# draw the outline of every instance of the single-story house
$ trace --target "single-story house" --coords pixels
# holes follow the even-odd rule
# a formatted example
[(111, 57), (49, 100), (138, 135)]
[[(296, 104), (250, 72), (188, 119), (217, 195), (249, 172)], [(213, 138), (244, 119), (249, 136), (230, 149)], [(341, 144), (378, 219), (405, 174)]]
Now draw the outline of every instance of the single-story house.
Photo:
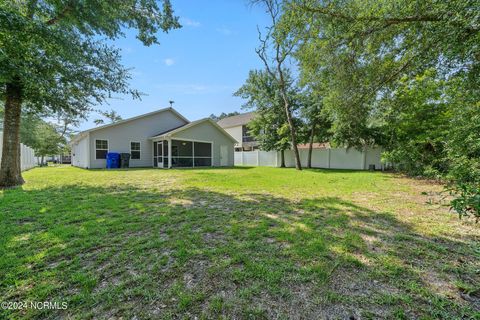
[(238, 142), (215, 122), (208, 118), (191, 122), (174, 109), (170, 107), (156, 111), (84, 131), (75, 136), (70, 143), (72, 152), (72, 165), (84, 168), (106, 168), (106, 156), (108, 152), (130, 153), (130, 167), (154, 167), (158, 168), (189, 167), (234, 166), (234, 144)]

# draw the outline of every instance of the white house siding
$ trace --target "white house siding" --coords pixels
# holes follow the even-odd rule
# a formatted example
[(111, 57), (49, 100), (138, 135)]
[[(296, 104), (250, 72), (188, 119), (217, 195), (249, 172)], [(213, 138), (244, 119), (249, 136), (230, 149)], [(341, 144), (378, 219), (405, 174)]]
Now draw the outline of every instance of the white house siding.
[[(27, 170), (32, 168), (36, 166), (36, 161), (35, 154), (33, 149), (23, 144), (20, 144), (21, 158), (20, 157), (21, 165), (21, 171)], [(3, 140), (3, 133), (0, 132), (0, 163), (1, 161), (2, 156)]]
[[(363, 170), (367, 170), (372, 163), (376, 169), (382, 169), (381, 158), (381, 148), (369, 148), (365, 151), (359, 151), (353, 148), (348, 149), (344, 148), (334, 148), (332, 149), (314, 149), (312, 153), (312, 167), (319, 168), (344, 169)], [(255, 150), (257, 151), (235, 152), (235, 165), (260, 166), (268, 166), (277, 167), (281, 165), (281, 161), (280, 152), (270, 151), (271, 152)], [(285, 165), (288, 167), (295, 167), (295, 161), (293, 151), (285, 150)], [(308, 158), (308, 149), (301, 149), (299, 151), (302, 166), (306, 166)]]
[(207, 121), (191, 127), (172, 135), (172, 139), (183, 139), (213, 142), (213, 166), (221, 166), (220, 155), (220, 150), (222, 145), (227, 146), (228, 154), (228, 159), (226, 162), (227, 166), (234, 166), (234, 142), (230, 139), (214, 125)]
[(224, 130), (234, 138), (239, 143), (235, 144), (235, 147), (242, 147), (243, 136), (242, 125), (238, 126), (228, 128), (224, 128)]
[(72, 152), (71, 150), (72, 158), (72, 165), (75, 166), (83, 168), (88, 168), (88, 147), (89, 139), (88, 134), (83, 138), (81, 139), (77, 142), (72, 145)]
[(139, 160), (130, 159), (130, 167), (151, 167), (153, 164), (153, 143), (149, 138), (163, 132), (180, 126), (186, 124), (186, 122), (170, 110), (165, 111), (149, 116), (136, 119), (117, 125), (108, 127), (90, 132), (90, 168), (106, 168), (106, 159), (96, 159), (95, 144), (95, 139), (108, 140), (109, 152), (130, 153), (130, 142), (140, 142), (141, 146), (141, 154)]

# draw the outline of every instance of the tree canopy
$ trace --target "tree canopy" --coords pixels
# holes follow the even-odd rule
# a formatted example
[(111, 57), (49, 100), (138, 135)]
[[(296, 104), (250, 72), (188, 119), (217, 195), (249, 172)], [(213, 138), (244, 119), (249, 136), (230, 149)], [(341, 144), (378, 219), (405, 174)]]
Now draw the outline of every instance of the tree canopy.
[[(74, 1), (38, 1), (32, 0), (23, 2), (13, 1), (4, 1), (0, 5), (0, 83), (4, 84), (14, 81), (21, 81), (23, 108), (28, 108), (45, 113), (68, 111), (77, 115), (84, 115), (88, 108), (105, 101), (112, 93), (127, 93), (138, 97), (138, 92), (128, 86), (129, 73), (127, 69), (121, 65), (119, 50), (107, 43), (104, 39), (117, 39), (123, 36), (125, 28), (138, 29), (137, 38), (147, 46), (158, 43), (157, 30), (167, 31), (179, 27), (178, 18), (174, 16), (170, 2), (165, 0), (162, 8), (156, 0), (139, 1), (135, 0), (109, 2), (100, 0), (84, 2)], [(5, 86), (1, 85), (0, 96), (5, 97)]]
[(209, 117), (211, 119), (215, 121), (218, 121), (225, 118), (238, 115), (241, 113), (237, 111), (233, 111), (235, 112), (231, 112), (227, 113), (223, 112), (220, 114), (218, 116), (212, 113)]
[[(255, 111), (255, 118), (250, 122), (248, 127), (251, 133), (259, 143), (260, 148), (267, 151), (273, 150), (278, 151), (283, 151), (291, 148), (290, 132), (284, 108), (284, 104), (278, 83), (268, 72), (260, 70), (251, 70), (249, 76), (244, 85), (236, 91), (235, 95), (246, 100), (243, 108)], [(288, 93), (290, 97), (295, 97), (297, 93), (294, 88), (290, 75), (286, 73), (289, 85)], [(293, 98), (292, 112), (298, 109), (298, 105)]]
[[(114, 110), (106, 111), (98, 110), (97, 112), (103, 117), (112, 123), (122, 120), (122, 117)], [(103, 119), (95, 119), (94, 121), (95, 125), (100, 125), (105, 123), (105, 120)]]
[(478, 73), (480, 65), (480, 54), (478, 44), (480, 40), (478, 6), (477, 1), (426, 1), (356, 0), (327, 2), (311, 0), (288, 0), (288, 12), (283, 20), (298, 27), (295, 31), (299, 38), (299, 49), (296, 54), (300, 64), (303, 77), (316, 81), (319, 74), (324, 73), (328, 74), (327, 83), (326, 108), (330, 109), (334, 123), (334, 138), (349, 145), (361, 145), (367, 142), (375, 142), (378, 140), (375, 115), (383, 109), (376, 109), (376, 101), (380, 98), (389, 98), (402, 83), (401, 79), (405, 77), (412, 78), (434, 68), (438, 79), (451, 79), (458, 76), (464, 78), (472, 89), (479, 87)]

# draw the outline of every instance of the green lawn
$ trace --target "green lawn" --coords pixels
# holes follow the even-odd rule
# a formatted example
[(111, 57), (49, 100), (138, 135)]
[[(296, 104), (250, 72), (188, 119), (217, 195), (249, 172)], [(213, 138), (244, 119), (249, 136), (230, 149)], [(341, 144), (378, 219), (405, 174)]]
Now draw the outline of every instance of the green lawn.
[(350, 171), (256, 168), (177, 170), (144, 169), (123, 171), (85, 170), (69, 167), (35, 168), (24, 173), (26, 183), (22, 188), (0, 191), (0, 301), (47, 301), (68, 302), (68, 308), (63, 310), (0, 310), (0, 318), (137, 319), (163, 318), (336, 319), (376, 319), (380, 318), (417, 319), (480, 319), (480, 227), (472, 222), (459, 220), (440, 199), (441, 186), (388, 174)]

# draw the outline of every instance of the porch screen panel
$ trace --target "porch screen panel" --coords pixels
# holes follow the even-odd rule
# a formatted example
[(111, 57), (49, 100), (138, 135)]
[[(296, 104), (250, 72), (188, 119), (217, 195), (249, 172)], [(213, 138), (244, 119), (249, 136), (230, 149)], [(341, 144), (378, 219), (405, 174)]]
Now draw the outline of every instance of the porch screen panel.
[(212, 144), (210, 143), (198, 142), (194, 142), (194, 161), (195, 167), (207, 166), (211, 166), (212, 164)]
[(172, 167), (193, 167), (193, 144), (191, 141), (171, 140), (172, 145), (171, 149), (172, 153)]
[(169, 141), (165, 140), (163, 142), (163, 157), (164, 155), (163, 161), (165, 168), (168, 164), (168, 142)]
[(195, 158), (195, 167), (210, 166), (212, 165), (212, 161), (211, 158)]

